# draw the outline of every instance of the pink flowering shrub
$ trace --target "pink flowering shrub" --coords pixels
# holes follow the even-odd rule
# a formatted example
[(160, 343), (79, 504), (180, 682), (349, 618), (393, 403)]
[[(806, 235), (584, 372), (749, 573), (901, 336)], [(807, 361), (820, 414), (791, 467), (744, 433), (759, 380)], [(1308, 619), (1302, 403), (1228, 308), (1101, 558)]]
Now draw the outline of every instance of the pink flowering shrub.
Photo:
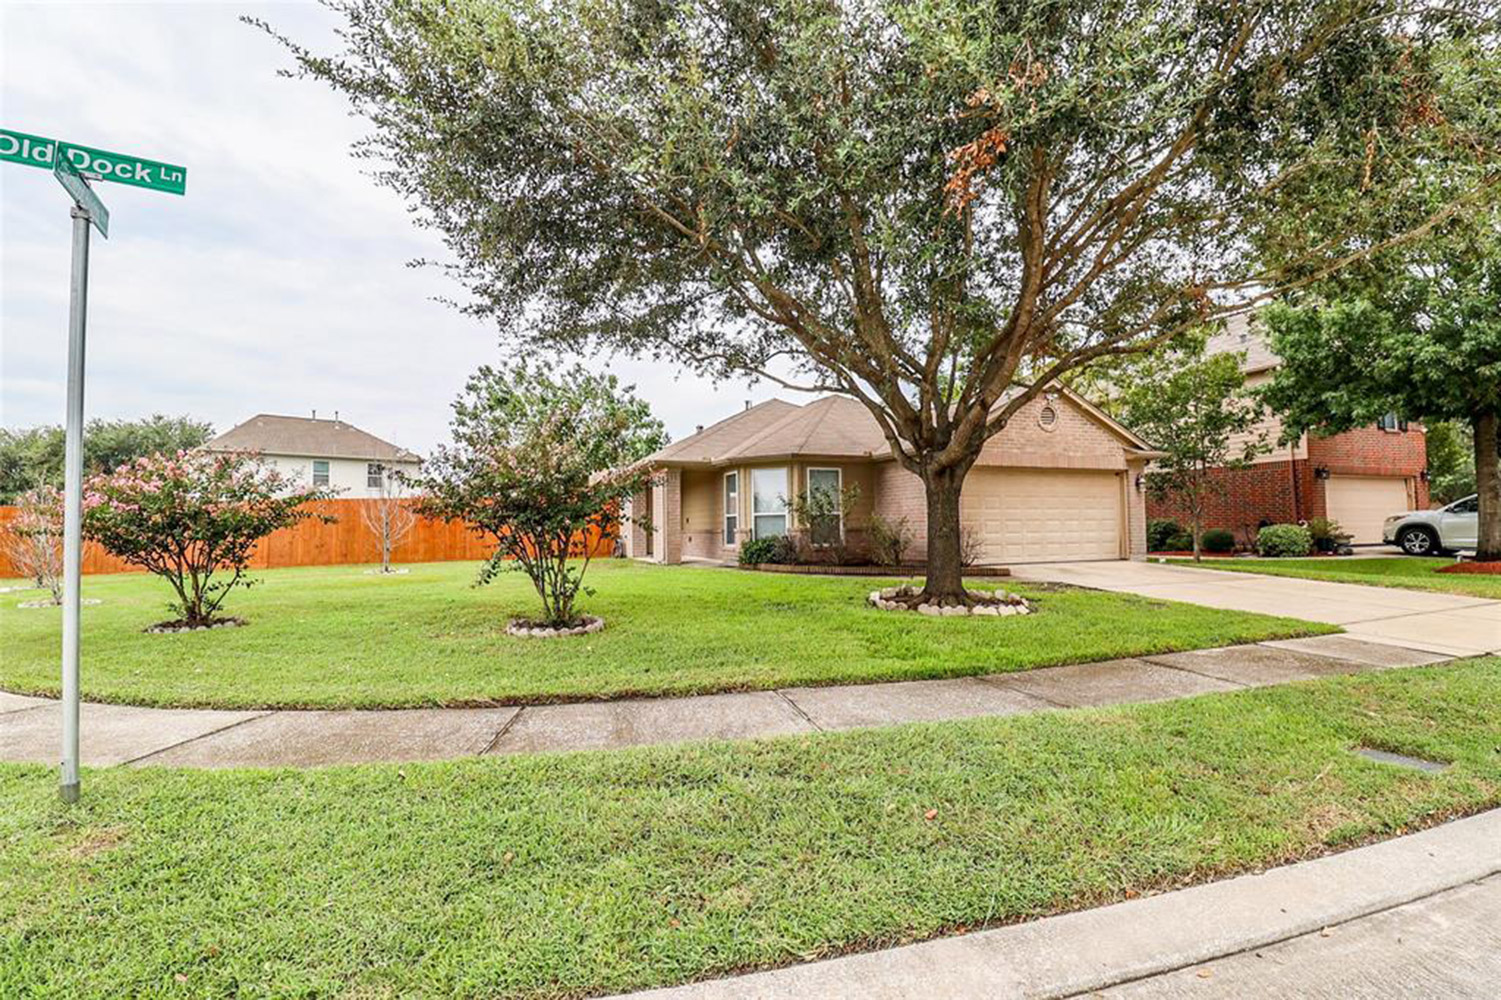
[(62, 604), (63, 570), (63, 507), (61, 493), (53, 486), (39, 485), (17, 496), (15, 503), (17, 510), (15, 517), (6, 525), (4, 541), (7, 556), (18, 572), (49, 592), (51, 604)]
[(418, 510), (429, 516), (466, 522), (497, 544), (477, 582), (484, 585), (505, 568), (525, 572), (540, 597), (546, 624), (576, 624), (573, 604), (580, 590), (593, 551), (587, 540), (614, 532), (622, 521), (624, 502), (648, 483), (651, 473), (638, 461), (666, 443), (666, 433), (647, 407), (612, 376), (593, 376), (577, 366), (553, 375), (522, 365), (508, 374), (484, 366), (471, 378), (454, 406), (453, 446), (440, 448), (425, 465)]
[(253, 583), (244, 576), (256, 541), (315, 514), (302, 509), (304, 503), (331, 497), (329, 490), (298, 489), (297, 483), (252, 454), (195, 451), (142, 457), (86, 481), (84, 493), (84, 535), (116, 556), (167, 580), (178, 597), (170, 606), (185, 625), (209, 625), (232, 588)]

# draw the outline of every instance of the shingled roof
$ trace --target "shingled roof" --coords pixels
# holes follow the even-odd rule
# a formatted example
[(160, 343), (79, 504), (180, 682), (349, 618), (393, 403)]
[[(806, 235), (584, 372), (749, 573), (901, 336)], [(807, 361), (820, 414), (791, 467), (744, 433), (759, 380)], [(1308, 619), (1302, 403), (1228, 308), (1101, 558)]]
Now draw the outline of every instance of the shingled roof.
[[(834, 459), (890, 459), (890, 448), (876, 420), (862, 403), (845, 396), (825, 396), (801, 406), (774, 399), (749, 408), (653, 454), (645, 461), (659, 465), (716, 466), (748, 461), (804, 457)], [(1098, 409), (1069, 390), (1058, 390), (1123, 440), (1125, 447), (1146, 453), (1151, 446)]]
[(268, 414), (258, 414), (209, 441), (203, 448), (210, 451), (251, 451), (269, 454), (400, 462), (419, 461), (418, 455), (340, 420), (329, 420)]

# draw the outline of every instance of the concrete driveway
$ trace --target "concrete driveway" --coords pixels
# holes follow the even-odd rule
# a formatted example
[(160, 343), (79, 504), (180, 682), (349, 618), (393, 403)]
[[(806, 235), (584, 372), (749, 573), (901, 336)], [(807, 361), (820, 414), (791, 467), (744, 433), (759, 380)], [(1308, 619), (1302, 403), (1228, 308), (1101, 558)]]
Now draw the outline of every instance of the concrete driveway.
[(1149, 562), (1116, 561), (1106, 562), (1038, 564), (1013, 567), (1016, 579), (1063, 583), (1230, 609), (1279, 615), (1340, 625), (1350, 634), (1364, 640), (1458, 656), (1501, 653), (1501, 601), (1439, 593), (1172, 566)]

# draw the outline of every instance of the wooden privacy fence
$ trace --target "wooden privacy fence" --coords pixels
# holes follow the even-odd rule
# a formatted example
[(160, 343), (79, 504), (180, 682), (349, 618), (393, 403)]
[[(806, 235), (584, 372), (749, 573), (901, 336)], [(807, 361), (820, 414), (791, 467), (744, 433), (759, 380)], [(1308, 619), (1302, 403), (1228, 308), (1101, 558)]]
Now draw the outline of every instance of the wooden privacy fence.
[[(331, 524), (313, 518), (269, 535), (257, 544), (249, 564), (255, 569), (379, 562), (380, 548), (376, 534), (366, 525), (360, 509), (368, 500), (336, 499), (307, 503), (308, 510), (337, 519)], [(392, 551), (392, 562), (476, 561), (489, 558), (494, 549), (493, 542), (460, 523), (420, 518)], [(85, 542), (83, 558), (83, 573), (113, 573), (139, 570), (104, 551), (97, 543)], [(591, 530), (589, 544), (594, 556), (607, 556), (614, 550), (614, 537)], [(6, 525), (17, 515), (17, 507), (0, 505), (0, 540), (7, 540)], [(17, 576), (4, 544), (0, 544), (0, 578)]]

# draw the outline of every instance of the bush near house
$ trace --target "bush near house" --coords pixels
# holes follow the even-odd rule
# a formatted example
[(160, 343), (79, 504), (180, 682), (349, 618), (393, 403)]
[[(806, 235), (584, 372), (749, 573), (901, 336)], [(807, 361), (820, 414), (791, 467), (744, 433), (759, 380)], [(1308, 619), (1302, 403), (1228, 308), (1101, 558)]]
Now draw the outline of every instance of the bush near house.
[(1319, 517), (1308, 520), (1307, 525), (1314, 550), (1323, 553), (1334, 553), (1351, 541), (1352, 536), (1344, 531), (1337, 522), (1328, 518)]
[(1289, 524), (1278, 524), (1264, 527), (1258, 532), (1256, 546), (1258, 554), (1264, 557), (1296, 557), (1307, 556), (1312, 550), (1312, 537), (1308, 528), (1301, 525)]
[(798, 545), (790, 536), (780, 535), (745, 540), (738, 551), (738, 560), (741, 565), (784, 564), (793, 564), (799, 561)]
[(1202, 535), (1201, 546), (1203, 551), (1216, 554), (1227, 554), (1233, 552), (1235, 548), (1235, 539), (1233, 533), (1224, 529), (1211, 529)]
[(1154, 519), (1148, 522), (1147, 531), (1147, 540), (1149, 551), (1172, 551), (1174, 547), (1171, 543), (1174, 539), (1184, 534), (1182, 527), (1173, 519)]

